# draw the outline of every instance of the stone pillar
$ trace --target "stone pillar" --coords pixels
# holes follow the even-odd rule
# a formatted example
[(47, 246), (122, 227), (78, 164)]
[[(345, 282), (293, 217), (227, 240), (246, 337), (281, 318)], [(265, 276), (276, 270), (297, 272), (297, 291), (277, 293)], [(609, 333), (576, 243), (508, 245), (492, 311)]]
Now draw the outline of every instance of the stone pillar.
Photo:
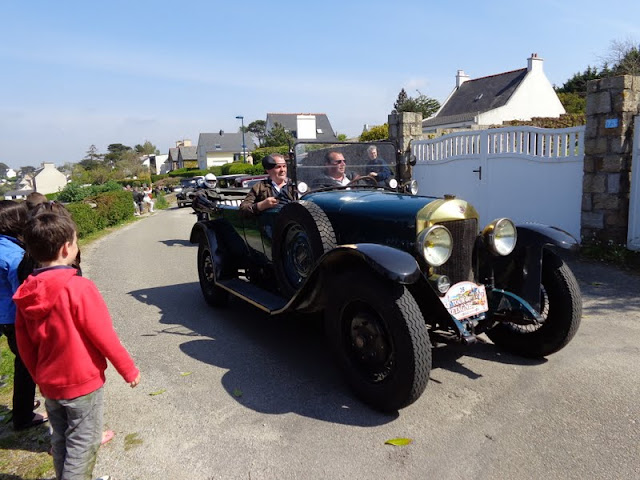
[(409, 148), (409, 144), (412, 139), (422, 139), (422, 113), (410, 112), (403, 112), (395, 114), (388, 115), (388, 125), (389, 139), (397, 142), (398, 147), (401, 152), (405, 152)]
[(595, 241), (625, 245), (627, 237), (631, 166), (632, 162), (634, 117), (640, 113), (640, 77), (627, 75), (590, 81), (587, 87), (586, 126), (581, 225), (582, 242), (587, 243)]
[[(417, 140), (422, 138), (422, 113), (412, 112), (403, 112), (395, 114), (388, 115), (388, 134), (390, 140), (395, 141), (400, 153), (406, 152), (409, 148), (411, 140)], [(406, 162), (407, 156), (402, 156), (402, 161), (398, 166), (398, 170), (396, 173), (396, 178), (402, 185), (412, 180), (412, 168), (410, 164)]]

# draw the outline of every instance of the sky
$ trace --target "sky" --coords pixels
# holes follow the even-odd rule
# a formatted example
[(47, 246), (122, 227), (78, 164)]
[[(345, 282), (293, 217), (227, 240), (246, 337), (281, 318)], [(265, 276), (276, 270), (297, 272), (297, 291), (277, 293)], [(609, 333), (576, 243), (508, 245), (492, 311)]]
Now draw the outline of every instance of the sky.
[(81, 161), (92, 144), (104, 154), (109, 144), (121, 143), (132, 147), (150, 140), (163, 154), (179, 140), (190, 139), (196, 146), (200, 132), (237, 132), (243, 115), (245, 125), (255, 120), (266, 120), (266, 113), (326, 113), (336, 133), (358, 136), (366, 125), (384, 124), (402, 87), (413, 97), (421, 93), (443, 102), (454, 87), (456, 71), (462, 68), (472, 79), (525, 67), (532, 52), (544, 59), (544, 71), (553, 85), (561, 85), (574, 74), (602, 63), (614, 41), (632, 40), (640, 44), (640, 1), (624, 0), (611, 4), (589, 0), (473, 1), (461, 0), (448, 2), (356, 0), (311, 2), (289, 1), (217, 1), (111, 0), (107, 2), (0, 0), (0, 17), (3, 21), (0, 45), (0, 161), (12, 167), (38, 166), (45, 161), (60, 164)]

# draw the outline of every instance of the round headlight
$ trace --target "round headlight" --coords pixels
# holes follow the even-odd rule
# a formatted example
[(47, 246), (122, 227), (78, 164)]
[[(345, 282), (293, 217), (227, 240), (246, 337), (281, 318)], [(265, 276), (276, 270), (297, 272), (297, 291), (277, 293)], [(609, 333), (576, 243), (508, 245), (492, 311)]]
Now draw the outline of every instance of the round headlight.
[(413, 195), (417, 195), (418, 193), (418, 183), (416, 180), (412, 180), (408, 186), (410, 194)]
[(493, 221), (484, 229), (483, 234), (485, 241), (489, 247), (495, 254), (503, 256), (509, 255), (515, 247), (517, 239), (517, 231), (513, 222), (506, 218), (502, 218)]
[(418, 245), (423, 256), (430, 266), (437, 267), (445, 263), (449, 258), (452, 252), (453, 240), (451, 234), (448, 229), (441, 225), (436, 225), (422, 231), (418, 237)]
[(394, 178), (393, 178), (389, 180), (389, 187), (393, 189), (397, 188), (398, 184), (397, 180)]
[(308, 190), (309, 189), (307, 184), (304, 182), (299, 182), (297, 186), (297, 190), (302, 194), (306, 193)]

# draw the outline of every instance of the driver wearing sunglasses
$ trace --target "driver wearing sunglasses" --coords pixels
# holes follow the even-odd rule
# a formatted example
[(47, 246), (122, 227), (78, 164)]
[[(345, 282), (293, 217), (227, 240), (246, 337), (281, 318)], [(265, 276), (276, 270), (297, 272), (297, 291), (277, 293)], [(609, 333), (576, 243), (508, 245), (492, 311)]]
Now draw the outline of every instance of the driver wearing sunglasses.
[(313, 187), (316, 188), (334, 186), (342, 186), (347, 185), (358, 177), (352, 172), (346, 172), (346, 161), (343, 154), (337, 151), (330, 151), (325, 154), (325, 173), (313, 182)]

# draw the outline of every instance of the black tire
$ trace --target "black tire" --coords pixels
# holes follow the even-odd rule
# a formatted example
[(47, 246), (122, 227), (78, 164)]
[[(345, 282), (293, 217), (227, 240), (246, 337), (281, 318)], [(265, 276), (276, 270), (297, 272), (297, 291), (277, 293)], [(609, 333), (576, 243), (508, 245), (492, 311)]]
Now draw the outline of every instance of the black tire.
[(228, 305), (229, 296), (228, 292), (215, 284), (216, 277), (215, 266), (211, 253), (209, 245), (205, 241), (201, 241), (198, 248), (198, 272), (200, 285), (204, 298), (209, 305), (215, 307), (222, 307)]
[(319, 258), (326, 252), (336, 247), (336, 240), (334, 231), (331, 223), (322, 209), (314, 203), (302, 200), (285, 205), (279, 213), (274, 228), (272, 251), (274, 267), (280, 290), (285, 297), (291, 297), (314, 269)]
[(551, 253), (545, 251), (542, 267), (541, 300), (541, 313), (546, 321), (538, 325), (521, 325), (510, 323), (502, 323), (486, 332), (490, 339), (498, 346), (503, 349), (522, 356), (536, 358), (544, 357), (556, 352), (566, 346), (576, 333), (580, 324), (582, 313), (582, 301), (579, 286), (572, 272), (563, 260)]
[(418, 305), (406, 287), (378, 278), (370, 271), (356, 271), (342, 275), (331, 282), (328, 305), (325, 311), (326, 330), (336, 356), (349, 384), (360, 399), (376, 409), (387, 412), (394, 411), (409, 405), (418, 399), (426, 387), (432, 363), (432, 350), (428, 332)]

